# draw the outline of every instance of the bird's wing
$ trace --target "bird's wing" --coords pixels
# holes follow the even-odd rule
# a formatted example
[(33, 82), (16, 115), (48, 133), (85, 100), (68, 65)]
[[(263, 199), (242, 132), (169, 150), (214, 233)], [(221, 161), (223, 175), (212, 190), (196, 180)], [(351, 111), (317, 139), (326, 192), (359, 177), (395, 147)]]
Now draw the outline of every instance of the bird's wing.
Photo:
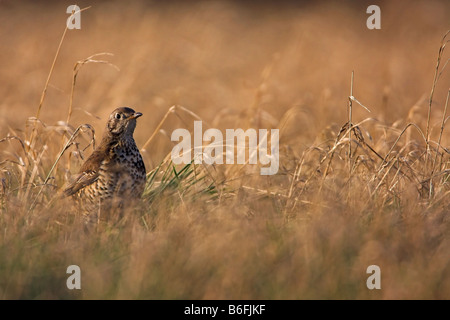
[(79, 174), (73, 183), (70, 184), (64, 191), (64, 195), (66, 196), (70, 196), (75, 194), (80, 190), (96, 181), (98, 178), (98, 172), (84, 172), (80, 174)]
[(73, 195), (85, 187), (93, 183), (98, 179), (100, 166), (101, 166), (104, 160), (104, 153), (98, 151), (94, 151), (91, 155), (86, 161), (81, 168), (80, 171), (81, 172), (77, 177), (74, 182), (71, 183), (64, 191), (64, 196), (69, 196)]

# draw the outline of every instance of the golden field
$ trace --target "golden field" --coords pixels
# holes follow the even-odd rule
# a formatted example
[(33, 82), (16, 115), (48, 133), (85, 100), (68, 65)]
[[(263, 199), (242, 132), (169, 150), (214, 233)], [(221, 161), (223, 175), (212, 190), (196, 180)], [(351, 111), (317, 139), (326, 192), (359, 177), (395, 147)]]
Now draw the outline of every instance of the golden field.
[[(0, 299), (450, 299), (450, 137), (448, 101), (450, 73), (447, 67), (450, 7), (448, 1), (384, 1), (375, 3), (381, 7), (381, 30), (369, 30), (366, 26), (368, 1), (302, 2), (177, 1), (157, 2), (81, 1), (81, 30), (65, 30), (69, 1), (30, 2), (0, 0)], [(121, 216), (101, 221), (96, 232), (85, 233), (82, 220), (72, 200), (58, 198), (61, 191), (101, 139), (107, 116), (118, 106), (128, 106), (141, 113), (134, 136), (144, 158), (149, 180), (141, 202)], [(275, 176), (260, 176), (259, 165), (171, 165), (172, 133), (177, 127), (192, 130), (194, 121), (200, 119), (206, 127), (221, 129), (279, 129), (280, 169)], [(81, 290), (68, 290), (66, 269), (70, 264), (81, 267)], [(366, 267), (377, 264), (381, 270), (381, 290), (368, 290)], [(348, 127), (350, 102), (352, 130)]]

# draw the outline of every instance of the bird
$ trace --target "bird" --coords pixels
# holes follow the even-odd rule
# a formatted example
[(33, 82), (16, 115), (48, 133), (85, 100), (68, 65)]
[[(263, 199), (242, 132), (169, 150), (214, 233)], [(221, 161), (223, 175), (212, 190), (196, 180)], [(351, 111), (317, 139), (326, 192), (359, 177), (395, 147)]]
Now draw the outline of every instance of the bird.
[(137, 199), (141, 196), (145, 187), (146, 177), (146, 169), (141, 155), (133, 137), (138, 118), (143, 114), (128, 107), (121, 107), (114, 110), (109, 116), (103, 136), (99, 145), (82, 165), (79, 173), (74, 180), (62, 191), (65, 197), (73, 196), (80, 203), (88, 222), (98, 222), (100, 209), (111, 208), (117, 204), (123, 206), (126, 202)]

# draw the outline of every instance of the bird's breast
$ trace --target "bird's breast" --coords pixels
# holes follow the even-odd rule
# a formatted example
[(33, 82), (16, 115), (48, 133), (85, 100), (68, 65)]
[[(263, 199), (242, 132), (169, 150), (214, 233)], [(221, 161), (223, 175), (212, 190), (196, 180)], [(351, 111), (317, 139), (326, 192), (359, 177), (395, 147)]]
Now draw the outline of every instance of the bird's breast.
[(115, 179), (123, 180), (123, 183), (126, 184), (125, 189), (129, 188), (133, 189), (137, 186), (139, 187), (145, 183), (146, 172), (144, 163), (140, 153), (137, 147), (134, 143), (129, 143), (117, 147), (113, 149), (113, 153), (111, 159), (110, 167), (116, 168), (114, 170), (110, 170), (114, 175)]

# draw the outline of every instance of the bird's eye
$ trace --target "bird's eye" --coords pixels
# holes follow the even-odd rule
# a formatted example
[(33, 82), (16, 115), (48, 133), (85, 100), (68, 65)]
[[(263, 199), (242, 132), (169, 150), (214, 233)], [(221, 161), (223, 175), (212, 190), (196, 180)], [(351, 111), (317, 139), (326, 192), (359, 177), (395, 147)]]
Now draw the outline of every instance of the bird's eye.
[(117, 113), (115, 116), (116, 119), (121, 119), (121, 114)]

